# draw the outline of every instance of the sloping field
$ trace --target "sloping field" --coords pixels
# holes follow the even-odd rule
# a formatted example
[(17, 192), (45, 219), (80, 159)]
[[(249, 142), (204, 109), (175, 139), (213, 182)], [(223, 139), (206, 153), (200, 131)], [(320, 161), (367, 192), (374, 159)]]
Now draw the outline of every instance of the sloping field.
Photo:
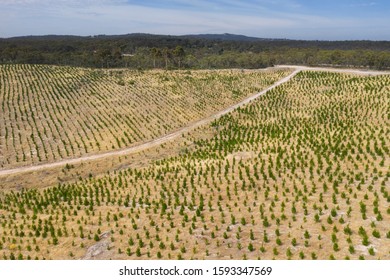
[(149, 164), (143, 168), (134, 168), (97, 178), (41, 189), (31, 189), (20, 191), (3, 191), (0, 195), (0, 254), (3, 258), (74, 259), (84, 258), (145, 259), (390, 259), (390, 181), (389, 133), (390, 76), (365, 77), (347, 74), (303, 71), (288, 82), (274, 89), (245, 106), (187, 134), (171, 145), (180, 145), (180, 152)]
[(1, 65), (0, 70), (0, 152), (0, 168), (5, 169), (13, 167), (57, 161), (66, 158), (74, 158), (89, 154), (99, 153), (131, 146), (162, 136), (190, 123), (236, 103), (270, 85), (289, 73), (289, 70), (249, 71), (234, 70), (202, 71), (145, 71), (111, 70), (94, 70), (78, 68), (35, 65)]

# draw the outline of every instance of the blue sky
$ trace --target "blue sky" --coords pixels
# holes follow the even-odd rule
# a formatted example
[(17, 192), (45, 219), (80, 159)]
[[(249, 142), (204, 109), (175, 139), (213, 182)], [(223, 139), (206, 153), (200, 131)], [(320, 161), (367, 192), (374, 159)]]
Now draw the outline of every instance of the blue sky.
[(390, 40), (390, 1), (386, 0), (264, 0), (246, 0), (242, 1), (228, 0), (216, 0), (212, 1), (200, 0), (187, 1), (183, 0), (61, 0), (0, 0), (0, 37), (9, 37), (27, 35), (63, 34), (74, 35), (83, 35), (145, 33), (177, 35), (207, 33), (230, 33), (267, 38), (278, 38), (324, 40), (350, 40), (359, 39), (382, 40)]

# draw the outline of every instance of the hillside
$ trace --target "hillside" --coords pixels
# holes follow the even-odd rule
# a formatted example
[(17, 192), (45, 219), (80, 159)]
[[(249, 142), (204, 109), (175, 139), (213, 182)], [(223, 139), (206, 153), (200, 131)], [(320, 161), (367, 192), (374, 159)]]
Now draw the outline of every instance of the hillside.
[[(138, 162), (138, 166), (124, 167), (117, 171), (45, 188), (30, 188), (22, 190), (5, 190), (0, 193), (0, 215), (2, 219), (0, 253), (4, 258), (73, 259), (87, 258), (140, 259), (390, 259), (390, 243), (389, 152), (389, 75), (365, 76), (354, 74), (302, 71), (288, 82), (272, 90), (250, 103), (163, 146), (122, 159), (122, 164)], [(279, 71), (260, 75), (256, 72), (248, 72), (269, 82), (288, 73)], [(175, 102), (169, 109), (180, 108), (180, 103)], [(195, 76), (206, 74), (190, 72)], [(239, 80), (247, 79), (245, 74)]]
[(25, 166), (50, 162), (129, 147), (166, 135), (188, 124), (234, 104), (274, 83), (289, 72), (284, 70), (256, 71), (227, 70), (211, 71), (165, 71), (95, 70), (79, 68), (33, 65), (0, 65), (0, 117), (4, 122), (0, 129), (0, 143), (1, 147), (0, 168), (5, 169), (17, 166)]

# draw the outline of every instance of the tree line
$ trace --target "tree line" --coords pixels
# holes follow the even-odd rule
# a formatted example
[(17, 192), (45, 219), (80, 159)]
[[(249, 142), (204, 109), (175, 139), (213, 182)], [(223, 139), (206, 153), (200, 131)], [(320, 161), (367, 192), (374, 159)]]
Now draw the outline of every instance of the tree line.
[(52, 64), (100, 68), (109, 68), (124, 67), (136, 69), (148, 69), (155, 68), (178, 69), (241, 68), (261, 68), (271, 66), (275, 64), (296, 64), (317, 66), (330, 65), (344, 67), (363, 67), (377, 69), (390, 69), (390, 41), (301, 41), (295, 40), (278, 40), (249, 38), (245, 40), (234, 36), (225, 36), (224, 38), (209, 36), (172, 36), (137, 34), (130, 35), (82, 37), (74, 36), (35, 36), (0, 39), (0, 63)]

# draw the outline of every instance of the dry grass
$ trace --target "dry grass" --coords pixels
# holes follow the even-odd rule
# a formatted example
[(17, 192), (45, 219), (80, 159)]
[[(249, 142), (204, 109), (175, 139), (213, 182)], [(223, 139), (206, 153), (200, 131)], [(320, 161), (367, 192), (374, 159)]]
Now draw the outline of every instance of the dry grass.
[(113, 70), (94, 70), (78, 68), (35, 65), (1, 65), (0, 70), (0, 119), (2, 123), (0, 127), (0, 168), (9, 168), (49, 162), (128, 147), (162, 136), (191, 122), (205, 117), (241, 100), (273, 83), (286, 75), (289, 71), (241, 71), (237, 70), (199, 71), (145, 71)]
[(94, 258), (133, 259), (259, 259), (345, 259), (390, 259), (389, 148), (389, 76), (363, 77), (341, 74), (302, 72), (297, 77), (242, 108), (190, 133), (174, 143), (123, 159), (123, 166), (142, 158), (138, 166), (102, 176), (48, 188), (1, 192), (0, 254), (5, 258), (42, 258), (51, 259), (84, 258), (88, 248), (100, 242), (108, 243), (108, 249)]

